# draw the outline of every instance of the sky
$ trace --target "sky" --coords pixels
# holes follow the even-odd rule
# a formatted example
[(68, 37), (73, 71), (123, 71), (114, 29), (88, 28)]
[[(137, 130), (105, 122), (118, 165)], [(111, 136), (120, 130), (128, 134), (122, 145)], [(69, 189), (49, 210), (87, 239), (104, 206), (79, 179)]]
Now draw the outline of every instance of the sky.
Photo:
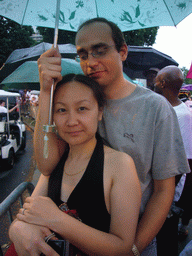
[(179, 68), (185, 67), (189, 69), (192, 62), (192, 14), (191, 14), (182, 21), (175, 27), (160, 27), (157, 34), (155, 43), (152, 47), (159, 51), (164, 53), (172, 57), (175, 61), (179, 63)]

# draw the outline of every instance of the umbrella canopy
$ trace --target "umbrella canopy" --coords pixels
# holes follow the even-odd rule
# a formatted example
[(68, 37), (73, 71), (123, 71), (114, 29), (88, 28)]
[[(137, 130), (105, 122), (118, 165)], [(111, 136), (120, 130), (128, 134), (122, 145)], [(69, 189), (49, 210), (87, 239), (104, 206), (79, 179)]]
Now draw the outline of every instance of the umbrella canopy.
[[(6, 78), (2, 81), (2, 84), (9, 88), (27, 89), (40, 90), (39, 77), (39, 75), (37, 61), (27, 61), (20, 66), (12, 73)], [(70, 73), (80, 74), (84, 74), (81, 68), (79, 63), (72, 59), (64, 59), (64, 57), (61, 61), (61, 65), (62, 69), (61, 73), (62, 75), (63, 76)], [(132, 81), (125, 73), (124, 76), (127, 80)]]
[[(6, 78), (2, 81), (2, 84), (9, 88), (16, 88), (23, 89), (30, 88), (35, 90), (39, 90), (40, 89), (39, 80), (39, 75), (37, 61), (27, 61), (20, 66), (12, 73)], [(70, 73), (81, 74), (83, 73), (81, 69), (80, 64), (75, 61), (76, 60), (68, 59), (62, 59), (61, 65), (62, 67), (62, 75), (63, 75)]]
[(129, 46), (128, 49), (128, 56), (125, 62), (124, 63), (124, 71), (127, 75), (133, 79), (136, 78), (145, 78), (145, 71), (155, 67), (159, 69), (169, 65), (173, 65), (178, 66), (178, 63), (173, 59), (169, 56), (151, 47), (133, 46)]
[[(35, 46), (28, 48), (17, 49), (12, 52), (7, 59), (5, 63), (6, 64), (10, 64), (24, 60), (37, 60), (40, 56), (42, 54), (52, 47), (52, 44), (44, 42), (43, 42), (41, 43), (40, 43)], [(59, 51), (63, 58), (74, 58), (77, 54), (75, 45), (71, 44), (60, 44), (59, 46), (58, 44)]]
[(4, 90), (0, 90), (0, 97), (20, 97), (20, 94), (15, 92), (9, 92)]
[(183, 88), (180, 89), (184, 89), (192, 91), (192, 84), (187, 84), (181, 87)]
[[(29, 60), (33, 61), (38, 59), (42, 53), (43, 54), (46, 51), (52, 47), (52, 44), (43, 42), (35, 46), (28, 48), (17, 49), (13, 51), (7, 59), (4, 66), (3, 67), (0, 71), (0, 82), (2, 81), (9, 75), (18, 67), (26, 61)], [(75, 45), (71, 44), (59, 44), (58, 47), (61, 54), (62, 58), (72, 58), (74, 59), (77, 54)]]
[[(122, 31), (126, 31), (151, 27), (168, 25), (169, 26), (175, 26), (192, 12), (192, 4), (191, 0), (139, 0), (120, 0), (116, 1), (112, 0), (91, 0), (87, 1), (83, 0), (61, 0), (59, 20), (59, 29), (74, 31), (76, 31), (80, 24), (86, 20), (97, 17), (104, 17), (116, 23)], [(20, 24), (27, 25), (32, 25), (46, 27), (55, 27), (55, 20), (56, 0), (19, 0), (15, 1), (9, 0), (4, 1), (0, 1), (0, 15), (11, 19)]]
[(190, 68), (190, 69), (187, 74), (186, 78), (191, 79), (192, 79), (192, 62)]

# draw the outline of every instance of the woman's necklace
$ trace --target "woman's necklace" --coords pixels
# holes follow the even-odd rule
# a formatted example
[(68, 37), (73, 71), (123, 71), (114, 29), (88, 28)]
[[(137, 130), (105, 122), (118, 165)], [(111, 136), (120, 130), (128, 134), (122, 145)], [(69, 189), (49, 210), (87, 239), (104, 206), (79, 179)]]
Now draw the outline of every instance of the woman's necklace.
[(74, 176), (84, 171), (85, 171), (86, 168), (85, 168), (81, 170), (76, 173), (72, 174), (65, 172), (64, 173), (68, 176)]

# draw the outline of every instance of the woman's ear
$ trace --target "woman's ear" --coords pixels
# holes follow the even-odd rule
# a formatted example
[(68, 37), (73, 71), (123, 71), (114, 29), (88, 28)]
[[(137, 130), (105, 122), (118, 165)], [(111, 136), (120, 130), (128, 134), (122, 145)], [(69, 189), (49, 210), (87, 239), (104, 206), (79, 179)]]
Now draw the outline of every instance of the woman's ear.
[(124, 61), (127, 59), (128, 52), (128, 48), (126, 44), (123, 44), (120, 49), (121, 60)]

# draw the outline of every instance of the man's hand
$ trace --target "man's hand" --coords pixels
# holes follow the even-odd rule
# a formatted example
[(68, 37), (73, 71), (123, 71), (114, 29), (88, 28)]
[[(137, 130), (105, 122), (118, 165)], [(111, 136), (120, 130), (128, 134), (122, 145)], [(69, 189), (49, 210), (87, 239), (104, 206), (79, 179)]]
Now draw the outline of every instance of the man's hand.
[(61, 56), (59, 52), (58, 48), (54, 48), (52, 47), (51, 49), (42, 54), (38, 60), (39, 75), (40, 79), (41, 90), (48, 91), (50, 91), (51, 86), (55, 80), (55, 84), (56, 84), (62, 79), (61, 70)]
[(17, 220), (12, 223), (12, 224), (10, 228), (9, 233), (10, 238), (14, 244), (15, 248), (16, 251), (19, 256), (38, 256), (42, 253), (46, 255), (47, 256), (58, 256), (58, 255), (49, 245), (45, 243), (45, 237), (46, 237), (52, 233), (48, 228), (41, 226), (34, 225), (30, 224)]

